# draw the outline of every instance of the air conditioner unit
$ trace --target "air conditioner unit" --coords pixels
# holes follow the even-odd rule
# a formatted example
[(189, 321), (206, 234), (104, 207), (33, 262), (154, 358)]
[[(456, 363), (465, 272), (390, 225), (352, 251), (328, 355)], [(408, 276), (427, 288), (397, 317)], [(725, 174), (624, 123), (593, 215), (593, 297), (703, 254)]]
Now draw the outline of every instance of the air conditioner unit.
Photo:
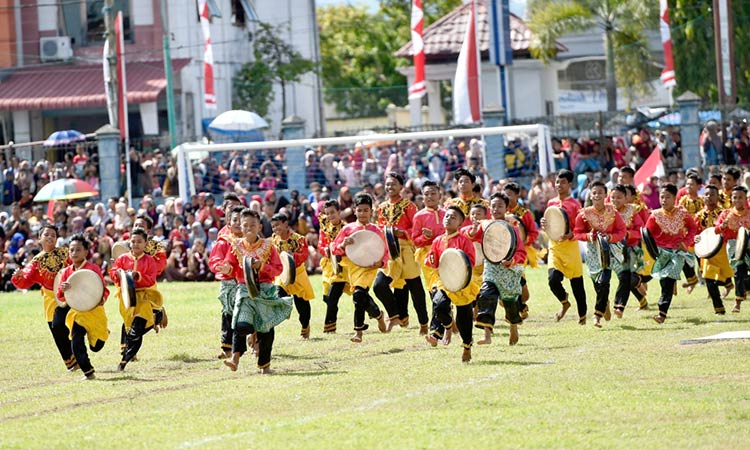
[(59, 36), (57, 37), (44, 37), (40, 38), (40, 58), (42, 62), (57, 61), (65, 61), (71, 59), (73, 55), (73, 51), (71, 45), (71, 38), (67, 36)]

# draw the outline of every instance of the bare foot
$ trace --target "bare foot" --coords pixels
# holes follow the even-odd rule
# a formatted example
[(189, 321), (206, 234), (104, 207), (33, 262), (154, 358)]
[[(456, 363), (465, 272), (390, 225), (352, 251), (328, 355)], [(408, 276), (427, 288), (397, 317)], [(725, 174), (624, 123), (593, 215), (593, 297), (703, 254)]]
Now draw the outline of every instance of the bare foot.
[(401, 328), (408, 328), (409, 322), (409, 318), (408, 316), (401, 319), (400, 320), (400, 324), (399, 324)]
[(691, 284), (686, 287), (686, 291), (689, 295), (690, 294), (692, 293), (694, 289), (697, 284), (697, 282), (692, 284)]
[(427, 324), (422, 324), (424, 325), (420, 325), (420, 335), (427, 335), (429, 330)]
[(393, 318), (395, 319), (390, 319), (388, 323), (387, 330), (386, 332), (391, 332), (394, 327), (401, 325), (401, 322), (399, 318)]
[(594, 326), (598, 328), (602, 328), (601, 320), (601, 316), (595, 315), (594, 318)]
[(587, 320), (586, 316), (584, 316), (579, 318), (578, 323), (579, 325), (584, 326), (586, 325)]
[(614, 315), (619, 319), (621, 319), (623, 316), (624, 310), (621, 308), (615, 307), (614, 310)]
[(471, 350), (470, 348), (466, 348), (463, 350), (462, 357), (462, 362), (467, 363), (471, 361)]
[(378, 320), (378, 328), (381, 333), (385, 333), (388, 331), (387, 328), (383, 315), (381, 314), (380, 318)]
[(451, 331), (454, 333), (459, 333), (459, 331), (457, 325), (455, 321), (454, 320), (451, 327)]
[(611, 320), (611, 312), (609, 302), (608, 302), (605, 309), (603, 317), (607, 321)]
[(240, 352), (236, 352), (232, 354), (232, 358), (224, 360), (224, 364), (230, 368), (233, 372), (237, 371), (238, 366), (240, 357)]
[(350, 338), (351, 341), (355, 343), (361, 343), (363, 334), (361, 330), (357, 330), (354, 335)]
[(661, 315), (655, 315), (654, 317), (653, 315), (653, 320), (659, 324), (663, 324), (665, 321), (665, 317)]
[(741, 301), (736, 299), (734, 308), (732, 309), (732, 313), (740, 313), (741, 307)]
[(570, 303), (567, 302), (562, 304), (560, 311), (558, 311), (555, 315), (555, 320), (559, 322), (565, 315), (570, 307)]
[(83, 381), (95, 380), (96, 378), (95, 374), (93, 373), (92, 373), (88, 375), (83, 375), (80, 380)]
[(432, 335), (427, 335), (426, 334), (425, 339), (432, 347), (436, 347), (438, 341), (436, 337)]
[(217, 356), (218, 359), (227, 359), (231, 357), (231, 352), (229, 351), (224, 351), (220, 353)]
[(491, 344), (492, 340), (492, 329), (488, 327), (487, 326), (484, 330), (485, 334), (484, 338), (478, 341), (477, 342), (478, 345), (486, 345)]
[(726, 298), (730, 293), (733, 288), (734, 290), (734, 285), (735, 284), (731, 283), (730, 284), (724, 287), (724, 291), (722, 294), (722, 298)]
[(269, 367), (266, 367), (259, 369), (259, 373), (262, 375), (270, 375), (275, 373), (275, 371), (268, 366)]
[(512, 346), (517, 344), (519, 340), (518, 325), (516, 324), (511, 324), (510, 326), (509, 345)]
[(452, 330), (452, 326), (451, 328), (445, 329), (444, 335), (442, 339), (442, 344), (446, 346), (450, 344), (452, 337), (453, 332)]
[(307, 329), (303, 329), (301, 332), (300, 337), (302, 340), (309, 340), (310, 334), (309, 326)]

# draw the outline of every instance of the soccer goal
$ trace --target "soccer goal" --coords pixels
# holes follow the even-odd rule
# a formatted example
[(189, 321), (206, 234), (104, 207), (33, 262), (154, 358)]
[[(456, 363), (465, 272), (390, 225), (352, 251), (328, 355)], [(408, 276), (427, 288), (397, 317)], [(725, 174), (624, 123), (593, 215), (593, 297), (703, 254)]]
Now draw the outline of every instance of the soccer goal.
[(534, 173), (544, 176), (554, 170), (550, 132), (548, 126), (541, 124), (528, 125), (473, 128), (461, 128), (416, 132), (372, 134), (321, 138), (232, 143), (183, 143), (176, 148), (179, 183), (179, 196), (185, 199), (196, 192), (192, 165), (189, 161), (203, 158), (208, 154), (215, 152), (249, 151), (253, 152), (278, 149), (283, 149), (285, 158), (284, 167), (287, 183), (287, 189), (303, 192), (307, 189), (306, 177), (305, 154), (307, 150), (322, 147), (328, 151), (334, 151), (341, 148), (353, 148), (357, 143), (367, 146), (395, 146), (406, 144), (442, 142), (461, 139), (474, 138), (482, 143), (482, 157), (484, 166), (493, 180), (498, 180), (507, 176), (506, 157), (510, 142), (523, 144), (528, 151), (526, 157), (533, 160)]

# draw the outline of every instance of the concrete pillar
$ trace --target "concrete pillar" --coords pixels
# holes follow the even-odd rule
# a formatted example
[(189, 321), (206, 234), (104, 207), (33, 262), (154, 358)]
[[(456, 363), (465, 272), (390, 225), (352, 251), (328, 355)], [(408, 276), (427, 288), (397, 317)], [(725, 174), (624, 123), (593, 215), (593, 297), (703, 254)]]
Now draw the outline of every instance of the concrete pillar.
[[(500, 134), (484, 136), (485, 144), (485, 148), (483, 154), (483, 163), (487, 170), (492, 180), (499, 180), (505, 177), (506, 172), (505, 168), (504, 149), (504, 135)], [(503, 126), (505, 118), (505, 111), (500, 107), (492, 107), (482, 111), (483, 123), (483, 127), (496, 127)]]
[(427, 91), (429, 112), (428, 123), (432, 125), (444, 123), (444, 118), (442, 112), (442, 107), (440, 93), (440, 85), (439, 81), (426, 81), (426, 87)]
[(120, 154), (121, 143), (119, 130), (107, 124), (98, 129), (95, 133), (98, 146), (99, 160), (100, 196), (104, 200), (110, 197), (120, 197), (121, 193), (120, 170), (120, 163), (121, 159)]
[[(289, 190), (297, 190), (300, 192), (304, 192), (306, 188), (305, 147), (292, 147), (286, 149), (287, 182)], [(289, 116), (283, 120), (281, 125), (282, 131), (282, 136), (284, 140), (304, 139), (305, 120), (297, 116)]]
[(682, 154), (682, 168), (685, 170), (691, 167), (700, 167), (702, 163), (701, 159), (700, 150), (699, 139), (702, 127), (700, 122), (698, 113), (701, 102), (701, 98), (691, 91), (687, 91), (675, 100), (678, 102), (681, 119), (681, 123), (680, 128), (681, 132)]
[[(13, 141), (17, 144), (31, 142), (31, 123), (29, 111), (23, 110), (14, 110), (12, 112), (13, 132), (14, 130)], [(17, 148), (16, 153), (19, 158), (25, 160), (32, 160), (32, 151), (30, 147), (25, 147), (21, 148)]]

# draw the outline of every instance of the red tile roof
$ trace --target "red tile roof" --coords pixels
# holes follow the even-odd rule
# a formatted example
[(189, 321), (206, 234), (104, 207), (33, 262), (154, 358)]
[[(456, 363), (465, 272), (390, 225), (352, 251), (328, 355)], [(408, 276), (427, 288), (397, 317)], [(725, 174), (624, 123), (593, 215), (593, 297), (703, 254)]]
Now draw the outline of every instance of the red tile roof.
[[(426, 62), (431, 63), (456, 60), (458, 56), (463, 41), (471, 3), (464, 3), (426, 28), (423, 32)], [(511, 13), (510, 18), (510, 39), (514, 57), (529, 57), (529, 49), (532, 33), (521, 18)], [(490, 42), (488, 16), (485, 2), (481, 0), (476, 0), (477, 22), (477, 33), (482, 59), (488, 59)], [(410, 41), (396, 52), (397, 57), (412, 58), (412, 45)], [(562, 44), (557, 44), (560, 51), (568, 50)]]
[[(25, 67), (14, 71), (8, 79), (0, 83), (0, 110), (44, 110), (105, 107), (106, 103), (102, 64), (95, 65), (64, 65)], [(132, 62), (127, 64), (127, 92), (128, 102), (132, 104), (154, 102), (167, 85), (164, 75), (163, 61)], [(187, 58), (172, 60), (173, 71), (178, 72), (191, 61)]]

